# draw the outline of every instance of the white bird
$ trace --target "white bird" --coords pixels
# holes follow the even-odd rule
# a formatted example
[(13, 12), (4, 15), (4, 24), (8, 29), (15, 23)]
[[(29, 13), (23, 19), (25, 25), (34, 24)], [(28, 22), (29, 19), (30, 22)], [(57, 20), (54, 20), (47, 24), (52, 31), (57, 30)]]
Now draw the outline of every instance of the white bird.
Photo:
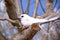
[(59, 18), (59, 16), (57, 16), (48, 20), (49, 19), (41, 19), (30, 17), (29, 15), (25, 14), (21, 14), (19, 17), (19, 18), (21, 21), (22, 25), (27, 27), (28, 26), (29, 26), (34, 23), (41, 23), (39, 24), (43, 23), (53, 21)]

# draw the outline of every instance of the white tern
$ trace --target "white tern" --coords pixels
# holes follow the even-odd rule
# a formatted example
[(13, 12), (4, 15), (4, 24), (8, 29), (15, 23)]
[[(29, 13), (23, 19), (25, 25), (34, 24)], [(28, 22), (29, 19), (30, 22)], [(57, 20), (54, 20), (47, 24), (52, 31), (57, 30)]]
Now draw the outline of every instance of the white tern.
[(30, 16), (26, 14), (22, 14), (19, 16), (19, 20), (20, 19), (23, 26), (28, 26), (34, 23), (43, 23), (55, 20), (59, 18), (59, 16), (53, 17), (55, 18), (47, 19), (41, 19), (30, 17)]

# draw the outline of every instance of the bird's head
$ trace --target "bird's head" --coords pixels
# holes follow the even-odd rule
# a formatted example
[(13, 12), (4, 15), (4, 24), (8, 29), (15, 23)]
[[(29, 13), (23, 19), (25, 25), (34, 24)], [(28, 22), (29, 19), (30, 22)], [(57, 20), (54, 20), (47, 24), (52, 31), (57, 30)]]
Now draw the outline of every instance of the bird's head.
[(17, 18), (21, 21), (22, 20), (29, 19), (27, 18), (31, 17), (26, 14), (22, 14)]

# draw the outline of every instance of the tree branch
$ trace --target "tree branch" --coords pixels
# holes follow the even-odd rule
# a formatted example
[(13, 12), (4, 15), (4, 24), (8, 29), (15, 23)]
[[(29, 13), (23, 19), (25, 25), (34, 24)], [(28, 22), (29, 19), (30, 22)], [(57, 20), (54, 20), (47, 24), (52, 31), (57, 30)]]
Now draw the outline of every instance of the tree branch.
[(14, 40), (17, 40), (19, 37), (19, 40), (31, 40), (33, 37), (40, 29), (38, 25), (38, 23), (35, 23), (31, 25), (31, 26), (20, 33), (18, 34)]
[(36, 4), (34, 10), (33, 17), (36, 17), (36, 15), (38, 7), (39, 0), (36, 0)]
[(45, 11), (42, 5), (41, 0), (39, 0), (40, 5), (44, 13), (45, 13)]
[(52, 13), (53, 11), (53, 0), (46, 0), (46, 13)]
[(20, 16), (21, 12), (21, 9), (19, 7), (18, 0), (15, 0), (15, 4), (16, 8), (17, 16)]
[(30, 1), (31, 0), (28, 0), (28, 1), (25, 13), (28, 14), (29, 13)]
[(22, 12), (23, 14), (24, 12), (22, 4), (22, 0), (20, 0), (20, 5)]
[(55, 8), (58, 1), (59, 0), (56, 0), (55, 3), (54, 8)]
[(0, 18), (0, 20), (4, 21), (5, 20), (6, 20), (12, 23), (14, 23), (16, 22), (12, 20), (7, 18)]
[(46, 0), (46, 13), (40, 16), (40, 18), (45, 18), (51, 15), (52, 13), (53, 15), (53, 6), (52, 8), (53, 4), (53, 0)]
[[(15, 0), (5, 0), (7, 10), (8, 16), (9, 14), (9, 18), (14, 19), (16, 19), (17, 18), (16, 7), (14, 3)], [(14, 16), (13, 17), (13, 15), (14, 15)]]
[(6, 18), (0, 18), (0, 20), (4, 21), (5, 20), (6, 20), (16, 26), (19, 32), (23, 31), (24, 30), (20, 21), (18, 20), (14, 20)]

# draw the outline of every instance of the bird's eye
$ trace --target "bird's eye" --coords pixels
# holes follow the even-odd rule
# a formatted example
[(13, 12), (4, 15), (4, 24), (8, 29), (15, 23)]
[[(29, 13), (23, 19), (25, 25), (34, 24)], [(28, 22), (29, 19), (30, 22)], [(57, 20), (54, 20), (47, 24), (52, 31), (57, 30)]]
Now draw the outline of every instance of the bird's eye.
[(23, 17), (25, 16), (20, 16)]

